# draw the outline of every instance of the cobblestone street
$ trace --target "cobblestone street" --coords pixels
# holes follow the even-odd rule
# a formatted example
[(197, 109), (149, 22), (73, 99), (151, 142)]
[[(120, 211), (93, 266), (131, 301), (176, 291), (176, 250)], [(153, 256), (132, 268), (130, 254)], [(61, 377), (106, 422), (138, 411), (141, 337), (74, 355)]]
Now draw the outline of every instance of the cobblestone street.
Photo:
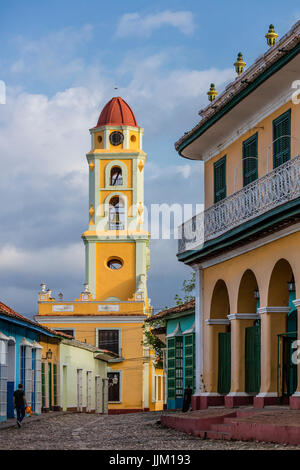
[(0, 430), (0, 450), (22, 449), (31, 450), (82, 450), (86, 449), (101, 450), (215, 450), (219, 449), (226, 450), (257, 450), (296, 449), (300, 450), (300, 446), (285, 446), (276, 444), (252, 442), (202, 440), (174, 430), (164, 428), (156, 423), (160, 418), (160, 413), (149, 412), (124, 415), (111, 415), (107, 416), (71, 413), (52, 416), (50, 414), (37, 421), (30, 422), (30, 418), (24, 421), (22, 428), (13, 427)]

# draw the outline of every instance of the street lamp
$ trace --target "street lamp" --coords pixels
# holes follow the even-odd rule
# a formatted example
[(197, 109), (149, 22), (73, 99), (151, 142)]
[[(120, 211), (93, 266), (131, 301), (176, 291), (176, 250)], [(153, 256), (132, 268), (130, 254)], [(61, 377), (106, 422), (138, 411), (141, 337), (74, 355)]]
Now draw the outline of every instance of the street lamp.
[(50, 348), (49, 349), (46, 353), (46, 358), (47, 360), (51, 360), (52, 358), (52, 352)]
[(295, 292), (296, 288), (295, 290), (295, 282), (293, 274), (291, 278), (291, 279), (288, 283), (288, 291), (291, 292)]
[(259, 290), (257, 289), (255, 289), (254, 292), (254, 297), (255, 299), (259, 299), (260, 298), (259, 294)]

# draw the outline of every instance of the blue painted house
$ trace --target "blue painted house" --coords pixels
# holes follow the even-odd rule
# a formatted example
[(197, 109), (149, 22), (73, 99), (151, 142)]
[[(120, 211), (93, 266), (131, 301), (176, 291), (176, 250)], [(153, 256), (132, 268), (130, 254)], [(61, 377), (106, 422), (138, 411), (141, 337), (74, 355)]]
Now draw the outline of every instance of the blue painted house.
[(42, 348), (39, 343), (39, 338), (48, 336), (53, 337), (55, 333), (39, 324), (24, 317), (13, 310), (4, 304), (0, 302), (0, 422), (14, 417), (13, 398), (13, 393), (19, 383), (23, 384), (28, 404), (34, 412), (41, 413), (41, 372)]
[(189, 384), (194, 392), (195, 382), (195, 301), (193, 300), (181, 305), (162, 311), (156, 315), (152, 316), (148, 321), (164, 320), (166, 324), (166, 368), (167, 384), (166, 388), (167, 396), (167, 409), (175, 409), (182, 408), (183, 402), (184, 390)]

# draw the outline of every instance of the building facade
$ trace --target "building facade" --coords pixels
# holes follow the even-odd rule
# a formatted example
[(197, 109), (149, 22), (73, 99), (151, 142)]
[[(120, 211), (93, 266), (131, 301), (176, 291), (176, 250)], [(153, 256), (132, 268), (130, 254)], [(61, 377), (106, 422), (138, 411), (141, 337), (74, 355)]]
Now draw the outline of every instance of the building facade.
[(85, 245), (86, 261), (86, 280), (85, 289), (76, 301), (64, 301), (61, 294), (56, 302), (44, 285), (39, 295), (38, 322), (73, 335), (75, 339), (115, 353), (116, 357), (110, 360), (110, 371), (108, 375), (113, 384), (109, 389), (109, 412), (126, 412), (150, 409), (152, 405), (151, 382), (148, 377), (149, 363), (149, 353), (143, 345), (143, 322), (151, 313), (150, 300), (147, 293), (147, 271), (149, 267), (149, 233), (144, 230), (144, 171), (146, 156), (142, 144), (143, 129), (139, 127), (133, 112), (127, 103), (119, 96), (109, 101), (101, 112), (96, 126), (90, 130), (91, 138), (91, 149), (87, 156), (89, 172), (89, 228), (82, 236)]
[(299, 338), (300, 274), (300, 236), (299, 227), (300, 205), (300, 108), (295, 93), (297, 74), (300, 67), (300, 21), (277, 43), (271, 43), (268, 51), (257, 59), (255, 63), (237, 76), (218, 97), (211, 98), (211, 104), (201, 111), (202, 120), (174, 145), (182, 157), (204, 162), (205, 210), (181, 226), (178, 259), (193, 268), (196, 273), (195, 331), (196, 335), (196, 388), (192, 403), (195, 409), (224, 404), (229, 407), (254, 403), (256, 407), (287, 402), (293, 407), (300, 407), (300, 374), (295, 361), (295, 340)]
[[(158, 335), (162, 341), (166, 343), (165, 356), (165, 367), (166, 385), (165, 389), (166, 397), (166, 409), (177, 409), (182, 408), (185, 388), (189, 386), (195, 391), (195, 301), (193, 300), (180, 305), (162, 311), (146, 320), (151, 324), (151, 321), (163, 320), (166, 326), (163, 328), (158, 328)], [(165, 338), (163, 339), (160, 330), (165, 330), (164, 334)]]
[(22, 383), (27, 401), (33, 412), (37, 414), (41, 413), (42, 409), (42, 364), (43, 358), (42, 351), (43, 349), (39, 341), (41, 337), (46, 342), (55, 336), (54, 332), (44, 328), (38, 324), (22, 316), (9, 307), (0, 302), (0, 421), (4, 421), (9, 418), (14, 418), (13, 393), (17, 388), (19, 383)]
[(60, 350), (60, 362), (59, 366), (60, 386), (60, 390), (58, 391), (59, 403), (63, 411), (71, 411), (93, 413), (107, 414), (108, 410), (108, 388), (113, 386), (113, 382), (109, 383), (107, 371), (108, 371), (107, 362), (112, 356), (110, 353), (102, 351), (95, 347), (75, 340), (69, 340), (65, 339), (60, 342), (59, 348)]

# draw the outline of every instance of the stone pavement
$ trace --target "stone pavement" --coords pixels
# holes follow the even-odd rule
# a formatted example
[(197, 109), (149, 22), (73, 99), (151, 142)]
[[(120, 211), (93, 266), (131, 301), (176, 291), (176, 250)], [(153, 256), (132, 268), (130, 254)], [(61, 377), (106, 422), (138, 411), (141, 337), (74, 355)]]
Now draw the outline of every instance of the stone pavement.
[[(60, 415), (66, 414), (66, 412), (52, 412), (48, 413), (43, 413), (39, 415), (35, 415), (29, 416), (24, 418), (23, 423), (24, 424), (28, 424), (39, 421), (51, 418)], [(0, 431), (5, 429), (12, 428), (16, 428), (16, 418), (11, 418), (13, 419), (8, 419), (7, 421), (3, 422), (0, 423)]]
[(0, 431), (0, 450), (7, 450), (45, 450), (50, 449), (77, 450), (181, 450), (215, 450), (219, 449), (230, 450), (251, 450), (300, 449), (296, 446), (289, 446), (267, 443), (231, 441), (205, 440), (171, 429), (165, 428), (159, 424), (162, 412), (152, 412), (121, 415), (101, 415), (78, 413), (66, 413), (55, 412), (43, 414), (39, 417), (27, 418), (20, 430), (14, 425)]

